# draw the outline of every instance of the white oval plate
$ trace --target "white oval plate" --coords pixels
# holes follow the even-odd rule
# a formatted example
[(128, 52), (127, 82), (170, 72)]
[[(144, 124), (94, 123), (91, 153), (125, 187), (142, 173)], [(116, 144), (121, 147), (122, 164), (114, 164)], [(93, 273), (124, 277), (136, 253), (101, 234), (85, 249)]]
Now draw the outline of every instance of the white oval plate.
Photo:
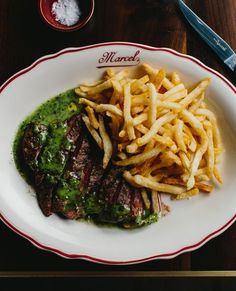
[[(236, 218), (236, 181), (235, 177), (236, 163), (236, 88), (221, 75), (194, 58), (166, 48), (156, 48), (138, 44), (117, 42), (100, 44), (79, 48), (67, 48), (55, 54), (42, 57), (29, 67), (17, 73), (2, 85), (0, 91), (0, 217), (10, 228), (27, 239), (40, 248), (54, 252), (66, 258), (81, 258), (96, 262), (110, 264), (125, 264), (138, 263), (155, 259), (172, 258), (184, 252), (196, 249), (212, 238), (220, 234), (232, 224)], [(172, 201), (167, 197), (165, 202), (171, 207), (171, 213), (156, 223), (147, 227), (129, 231), (116, 228), (99, 227), (88, 223), (61, 219), (57, 215), (53, 215), (48, 218), (44, 217), (39, 208), (33, 192), (18, 173), (13, 162), (12, 145), (17, 128), (22, 120), (39, 105), (50, 97), (76, 86), (81, 83), (95, 80), (99, 78), (107, 67), (116, 67), (129, 66), (133, 69), (141, 63), (148, 63), (156, 67), (163, 67), (170, 71), (177, 71), (186, 84), (196, 83), (205, 77), (211, 77), (212, 81), (207, 91), (207, 97), (218, 117), (224, 143), (224, 151), (221, 170), (224, 182), (222, 186), (216, 186), (214, 192), (209, 195), (200, 194), (190, 200), (180, 201)]]

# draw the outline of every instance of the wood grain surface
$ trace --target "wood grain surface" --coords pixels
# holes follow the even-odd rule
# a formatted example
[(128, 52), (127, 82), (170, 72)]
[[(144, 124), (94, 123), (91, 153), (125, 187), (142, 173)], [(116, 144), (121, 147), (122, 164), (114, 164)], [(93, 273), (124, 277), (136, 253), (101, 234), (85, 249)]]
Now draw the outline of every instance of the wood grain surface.
[[(80, 46), (109, 41), (131, 41), (161, 47), (169, 47), (196, 57), (214, 69), (220, 72), (235, 84), (232, 73), (222, 63), (218, 58), (193, 30), (188, 24), (178, 9), (176, 1), (170, 0), (97, 0), (95, 4), (95, 12), (89, 23), (79, 31), (64, 33), (53, 30), (44, 23), (38, 12), (38, 5), (36, 0), (0, 0), (0, 83), (2, 83), (13, 74), (29, 65), (38, 58), (46, 54), (53, 53), (66, 47)], [(110, 271), (171, 271), (229, 270), (236, 270), (236, 223), (220, 236), (212, 240), (198, 250), (181, 255), (174, 259), (154, 261), (137, 265), (125, 266), (111, 266), (99, 265), (79, 260), (66, 260), (55, 255), (38, 249), (8, 229), (4, 224), (0, 222), (0, 271)], [(236, 0), (189, 0), (185, 2), (206, 22), (236, 50)]]

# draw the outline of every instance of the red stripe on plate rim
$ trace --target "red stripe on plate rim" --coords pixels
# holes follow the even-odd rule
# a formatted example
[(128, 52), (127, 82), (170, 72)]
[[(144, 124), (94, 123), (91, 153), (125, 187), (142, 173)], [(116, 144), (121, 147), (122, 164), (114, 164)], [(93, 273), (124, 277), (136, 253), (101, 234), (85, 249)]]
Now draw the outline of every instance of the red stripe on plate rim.
[(0, 219), (12, 230), (16, 233), (25, 238), (29, 241), (34, 245), (41, 249), (55, 253), (62, 257), (70, 259), (82, 259), (98, 263), (112, 265), (124, 265), (140, 263), (149, 261), (157, 259), (168, 259), (173, 258), (185, 252), (192, 251), (198, 249), (208, 241), (216, 236), (220, 234), (233, 224), (236, 218), (236, 214), (225, 224), (222, 227), (211, 233), (205, 237), (197, 243), (189, 246), (184, 247), (174, 252), (161, 254), (156, 255), (139, 259), (123, 261), (115, 261), (102, 259), (94, 257), (88, 255), (78, 254), (72, 254), (66, 253), (58, 249), (54, 248), (44, 245), (37, 241), (33, 238), (25, 233), (21, 231), (14, 226), (0, 213)]
[[(55, 253), (65, 258), (74, 259), (82, 259), (94, 262), (103, 264), (118, 265), (125, 265), (146, 262), (151, 260), (160, 259), (164, 259), (173, 258), (185, 252), (191, 251), (199, 248), (205, 243), (216, 236), (220, 234), (229, 227), (231, 226), (236, 219), (236, 214), (226, 222), (223, 226), (212, 232), (206, 236), (198, 242), (192, 245), (184, 247), (174, 252), (154, 255), (149, 257), (142, 258), (133, 260), (121, 261), (115, 261), (103, 259), (98, 258), (87, 255), (79, 254), (72, 254), (66, 253), (58, 249), (48, 246), (42, 244), (27, 234), (18, 229), (12, 224), (0, 213), (0, 219), (11, 229), (16, 233), (25, 238), (33, 244), (39, 248)], [(70, 48), (64, 49), (56, 53), (49, 55), (44, 56), (35, 61), (32, 65), (18, 72), (8, 79), (0, 88), (0, 93), (13, 81), (20, 76), (27, 73), (34, 68), (39, 64), (45, 61), (56, 58), (64, 54), (82, 51), (99, 47), (108, 46), (114, 46), (119, 45), (130, 46), (152, 51), (163, 51), (177, 56), (183, 58), (187, 59), (201, 67), (205, 70), (213, 74), (218, 77), (236, 94), (236, 88), (222, 75), (216, 71), (202, 63), (201, 61), (191, 56), (180, 53), (172, 49), (168, 48), (158, 48), (146, 45), (127, 42), (109, 42), (107, 43), (103, 43), (86, 46), (78, 48)]]

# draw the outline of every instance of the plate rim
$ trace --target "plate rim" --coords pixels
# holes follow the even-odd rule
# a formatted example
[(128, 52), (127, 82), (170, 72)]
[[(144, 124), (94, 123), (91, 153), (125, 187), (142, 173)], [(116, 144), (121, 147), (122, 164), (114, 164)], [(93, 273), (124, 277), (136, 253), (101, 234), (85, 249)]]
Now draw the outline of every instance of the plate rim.
[[(183, 253), (198, 249), (211, 239), (219, 235), (232, 225), (236, 219), (236, 214), (233, 215), (224, 225), (210, 233), (194, 244), (187, 246), (185, 246), (178, 250), (170, 253), (165, 253), (137, 259), (121, 261), (117, 260), (117, 261), (99, 258), (83, 254), (73, 254), (64, 252), (59, 249), (44, 245), (16, 227), (0, 212), (0, 220), (12, 230), (19, 235), (27, 240), (40, 249), (46, 250), (68, 259), (81, 259), (102, 264), (115, 265), (124, 265), (135, 264), (158, 259), (171, 259)], [(116, 41), (118, 42), (108, 42), (100, 43), (79, 47), (71, 47), (65, 48), (57, 52), (40, 57), (29, 66), (17, 72), (4, 82), (0, 87), (0, 95), (8, 85), (20, 76), (29, 72), (39, 64), (48, 60), (56, 58), (64, 54), (77, 52), (105, 46), (120, 46), (118, 45), (130, 46), (151, 51), (161, 51), (169, 53), (178, 57), (186, 59), (192, 62), (221, 79), (235, 94), (236, 92), (236, 87), (227, 79), (223, 75), (206, 65), (198, 59), (192, 56), (178, 52), (170, 48), (164, 47), (156, 47), (137, 43)]]

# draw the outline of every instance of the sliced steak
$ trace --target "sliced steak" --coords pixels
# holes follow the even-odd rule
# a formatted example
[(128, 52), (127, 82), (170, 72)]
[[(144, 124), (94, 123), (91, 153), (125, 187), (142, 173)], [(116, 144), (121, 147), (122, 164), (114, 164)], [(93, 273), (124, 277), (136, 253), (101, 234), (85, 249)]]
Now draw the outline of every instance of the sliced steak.
[(100, 222), (118, 223), (122, 225), (132, 225), (140, 226), (139, 222), (145, 210), (140, 190), (134, 188), (126, 182), (123, 176), (124, 168), (114, 166), (110, 164), (105, 171), (102, 165), (103, 153), (90, 135), (82, 121), (82, 114), (77, 114), (63, 123), (53, 124), (48, 127), (38, 124), (32, 124), (28, 125), (25, 131), (22, 143), (22, 150), (25, 164), (28, 166), (34, 179), (34, 186), (36, 190), (39, 205), (43, 213), (47, 216), (54, 212), (63, 214), (66, 218), (73, 219), (89, 216), (95, 217)]
[(48, 128), (44, 125), (40, 124), (35, 124), (31, 123), (26, 127), (22, 141), (22, 150), (25, 164), (29, 167), (30, 171), (29, 174), (32, 181), (34, 187), (35, 187), (39, 205), (44, 215), (49, 216), (51, 213), (51, 200), (53, 188), (46, 184), (43, 185), (42, 183), (44, 179), (44, 174), (39, 172), (38, 165), (38, 158), (45, 143), (48, 132)]
[(71, 177), (75, 177), (80, 176), (81, 172), (86, 164), (89, 155), (91, 150), (90, 149), (91, 146), (87, 137), (83, 132), (77, 142), (75, 151), (73, 153), (68, 160), (64, 176), (66, 178)]
[(89, 142), (90, 146), (89, 153), (87, 160), (86, 167), (83, 168), (81, 176), (81, 191), (83, 191), (87, 193), (91, 193), (99, 190), (101, 186), (103, 176), (104, 176), (105, 171), (102, 166), (103, 154), (102, 152), (95, 142), (89, 136)]
[(54, 185), (45, 183), (41, 183), (39, 187), (37, 188), (36, 192), (39, 205), (42, 211), (45, 216), (50, 216), (52, 213), (52, 199), (53, 195)]
[[(75, 219), (84, 216), (84, 211), (82, 211), (81, 207), (78, 207), (79, 201), (75, 201), (71, 207), (67, 207), (71, 199), (75, 200), (74, 196), (77, 194), (78, 197), (80, 195), (81, 173), (87, 163), (88, 157), (90, 153), (90, 144), (87, 137), (86, 132), (84, 132), (84, 128), (81, 129), (81, 134), (78, 139), (76, 143), (74, 152), (70, 154), (65, 169), (64, 173), (55, 190), (55, 194), (53, 200), (53, 212), (61, 212), (65, 216), (71, 219)], [(67, 199), (65, 199), (61, 193), (66, 193)]]
[[(84, 203), (87, 198), (83, 198), (88, 194), (99, 190), (104, 170), (102, 167), (102, 153), (100, 149), (94, 143), (89, 136), (86, 128), (82, 125), (82, 133), (80, 137), (77, 142), (75, 151), (71, 154), (68, 160), (63, 177), (62, 183), (59, 183), (56, 193), (54, 207), (55, 211), (61, 212), (67, 217), (75, 219), (80, 217), (84, 217), (86, 213), (84, 209)], [(68, 200), (61, 203), (60, 195), (63, 191), (67, 193)], [(73, 203), (70, 204), (69, 200), (73, 198)], [(71, 207), (68, 207), (69, 203)]]
[[(50, 129), (44, 125), (31, 123), (26, 128), (22, 142), (22, 149), (25, 163), (31, 168), (31, 174), (34, 178), (34, 185), (40, 207), (45, 216), (49, 216), (54, 210), (59, 208), (59, 205), (63, 205), (61, 201), (55, 199), (54, 207), (52, 207), (54, 191), (60, 177), (63, 173), (69, 154), (75, 150), (75, 145), (81, 133), (81, 115), (79, 114), (67, 120), (66, 123), (65, 134), (61, 136), (61, 140), (57, 147), (53, 148), (54, 144), (52, 139), (45, 139), (49, 136), (49, 132), (58, 129), (60, 125), (54, 124)], [(51, 163), (45, 168), (42, 167), (42, 163), (48, 158), (46, 157), (51, 157)]]
[(126, 207), (130, 207), (131, 203), (131, 194), (133, 190), (131, 186), (123, 179), (121, 185), (117, 198), (117, 203), (125, 206)]
[(68, 127), (68, 128), (65, 138), (71, 142), (71, 143), (75, 145), (81, 133), (82, 129), (82, 121), (81, 123), (82, 118), (82, 114), (78, 114), (73, 116), (67, 121)]
[(116, 203), (116, 199), (119, 188), (119, 186), (123, 178), (122, 177), (123, 168), (121, 167), (112, 167), (107, 173), (105, 178), (104, 178), (101, 186), (101, 190), (100, 190), (104, 196), (105, 203), (108, 205), (112, 205), (112, 204)]
[(105, 214), (101, 219), (107, 222), (118, 223), (122, 224), (128, 222), (134, 222), (136, 218), (142, 214), (143, 208), (142, 196), (141, 195), (140, 190), (134, 188), (126, 182), (122, 175), (125, 168), (119, 167), (113, 167), (107, 174), (103, 181), (101, 189), (101, 194), (104, 198), (105, 204)]
[(142, 197), (141, 193), (139, 189), (131, 187), (132, 194), (131, 199), (131, 219), (135, 219), (137, 217), (143, 212), (144, 208), (143, 200)]
[(37, 124), (31, 123), (26, 127), (22, 141), (22, 153), (26, 164), (32, 171), (36, 171), (38, 163), (38, 158), (41, 151), (46, 140), (47, 134), (48, 134), (48, 130), (47, 126), (41, 124)]
[(95, 162), (93, 164), (92, 170), (90, 171), (90, 175), (89, 180), (87, 184), (86, 190), (88, 193), (97, 192), (100, 188), (102, 179), (104, 175), (105, 170), (104, 169), (102, 165), (102, 161), (100, 160), (95, 160)]

